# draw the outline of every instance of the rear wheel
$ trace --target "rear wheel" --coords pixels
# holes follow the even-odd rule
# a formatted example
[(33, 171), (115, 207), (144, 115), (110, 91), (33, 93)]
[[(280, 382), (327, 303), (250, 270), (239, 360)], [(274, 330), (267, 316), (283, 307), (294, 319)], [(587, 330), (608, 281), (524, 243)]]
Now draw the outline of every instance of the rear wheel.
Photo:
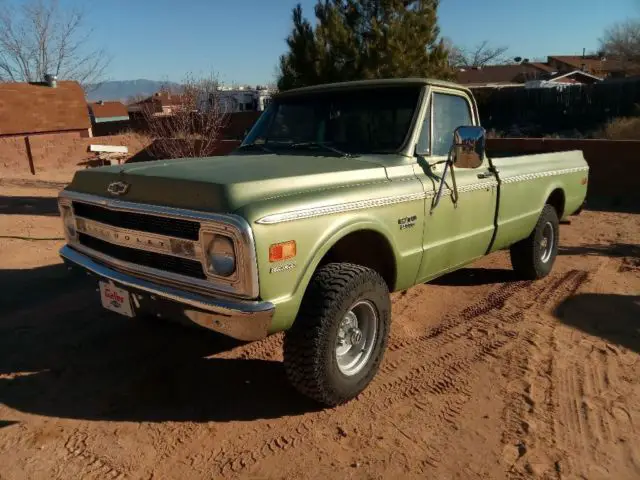
[(390, 324), (390, 301), (388, 288), (381, 276), (372, 269), (348, 263), (333, 263), (320, 268), (314, 275), (303, 300), (298, 317), (290, 330), (286, 332), (284, 344), (284, 364), (288, 378), (297, 390), (319, 402), (332, 406), (343, 403), (355, 397), (366, 388), (377, 372), (386, 347)]
[(512, 266), (519, 276), (526, 279), (537, 279), (542, 278), (549, 274), (555, 261), (557, 254), (559, 238), (559, 221), (555, 208), (550, 205), (545, 205), (534, 229), (530, 236), (511, 246), (510, 253)]

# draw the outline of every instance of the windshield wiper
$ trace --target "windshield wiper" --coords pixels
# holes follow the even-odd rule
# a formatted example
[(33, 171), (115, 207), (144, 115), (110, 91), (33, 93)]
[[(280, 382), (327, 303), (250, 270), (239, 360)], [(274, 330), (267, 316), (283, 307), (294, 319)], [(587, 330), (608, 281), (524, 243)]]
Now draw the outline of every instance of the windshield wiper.
[(298, 143), (293, 143), (289, 146), (293, 148), (306, 147), (318, 147), (323, 148), (339, 155), (343, 157), (352, 157), (355, 155), (340, 150), (332, 146), (325, 143), (317, 142), (300, 142)]
[(253, 148), (257, 148), (267, 153), (275, 154), (276, 152), (267, 147), (262, 144), (252, 143), (248, 144), (245, 144), (240, 146), (235, 150), (240, 150)]

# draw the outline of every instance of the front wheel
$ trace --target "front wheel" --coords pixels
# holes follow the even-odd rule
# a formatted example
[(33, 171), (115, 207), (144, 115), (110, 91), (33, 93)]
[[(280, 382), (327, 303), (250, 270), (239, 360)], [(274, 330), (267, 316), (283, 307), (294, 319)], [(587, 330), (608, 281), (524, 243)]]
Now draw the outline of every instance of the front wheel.
[(366, 267), (345, 263), (333, 263), (322, 267), (314, 274), (304, 298), (297, 318), (291, 329), (285, 333), (284, 348), (284, 364), (288, 378), (297, 390), (323, 404), (334, 406), (352, 399), (365, 389), (378, 371), (386, 346), (390, 327), (391, 311), (389, 292), (386, 284), (378, 273)]
[(514, 269), (520, 277), (533, 280), (542, 278), (549, 274), (553, 266), (557, 255), (559, 239), (559, 220), (555, 208), (550, 205), (545, 205), (534, 229), (530, 236), (522, 240), (511, 246), (510, 250), (511, 262)]

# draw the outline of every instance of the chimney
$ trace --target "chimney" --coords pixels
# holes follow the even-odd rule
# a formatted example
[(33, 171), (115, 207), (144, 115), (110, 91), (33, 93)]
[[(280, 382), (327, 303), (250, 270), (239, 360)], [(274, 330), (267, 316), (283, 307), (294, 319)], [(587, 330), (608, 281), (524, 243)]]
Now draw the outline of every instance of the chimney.
[(44, 76), (44, 80), (48, 87), (55, 88), (57, 87), (57, 76), (52, 74), (45, 74)]
[(583, 48), (582, 58), (584, 59), (586, 54), (586, 48)]

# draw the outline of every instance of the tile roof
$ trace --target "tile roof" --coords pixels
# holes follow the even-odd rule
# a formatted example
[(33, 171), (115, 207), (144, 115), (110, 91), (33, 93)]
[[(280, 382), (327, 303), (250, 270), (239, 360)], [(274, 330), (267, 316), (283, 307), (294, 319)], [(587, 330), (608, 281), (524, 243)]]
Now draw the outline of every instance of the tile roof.
[(588, 69), (592, 71), (597, 71), (609, 73), (627, 70), (632, 68), (636, 69), (640, 68), (640, 63), (618, 57), (608, 57), (588, 56), (549, 56), (548, 59), (549, 62), (553, 60), (569, 65), (577, 69), (581, 69), (583, 64)]
[(538, 69), (548, 73), (552, 73), (556, 71), (556, 69), (552, 67), (545, 63), (537, 62), (532, 62), (528, 64)]
[(127, 109), (123, 103), (115, 101), (108, 101), (106, 102), (98, 102), (90, 103), (89, 107), (92, 113), (95, 118), (102, 118), (119, 117), (128, 116), (128, 112)]
[(514, 84), (523, 83), (527, 80), (534, 79), (540, 77), (542, 73), (539, 69), (529, 64), (513, 64), (509, 65), (494, 65), (477, 68), (469, 68), (461, 70), (457, 72), (457, 82), (466, 85), (497, 84)]
[(58, 81), (55, 88), (39, 83), (0, 83), (0, 135), (9, 135), (89, 129), (91, 126), (84, 91), (78, 83), (73, 81)]

